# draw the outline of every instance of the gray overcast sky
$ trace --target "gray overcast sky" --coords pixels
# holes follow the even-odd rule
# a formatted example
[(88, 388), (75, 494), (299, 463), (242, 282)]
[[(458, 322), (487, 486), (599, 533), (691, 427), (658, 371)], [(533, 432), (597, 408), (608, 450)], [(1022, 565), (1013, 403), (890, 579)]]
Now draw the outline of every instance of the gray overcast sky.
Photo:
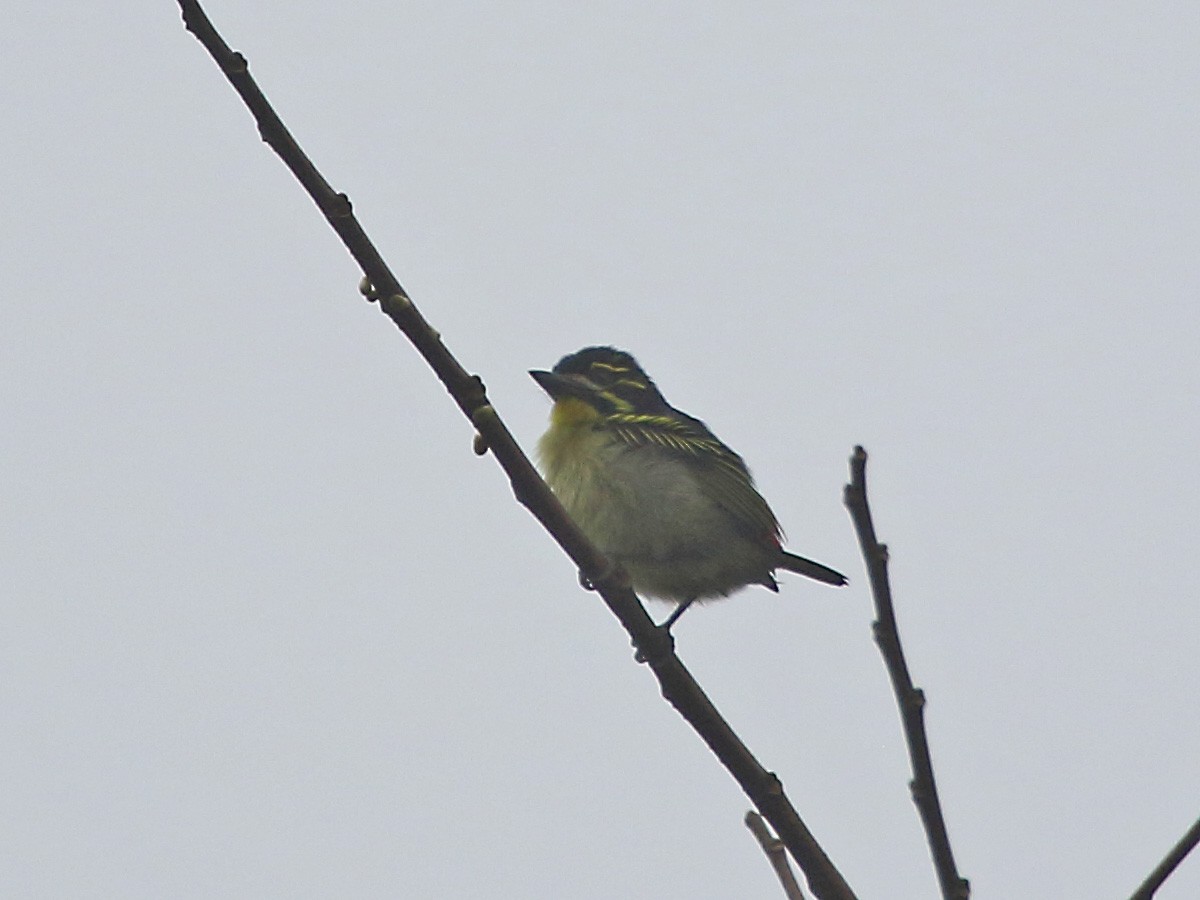
[[(525, 373), (588, 343), (615, 343), (636, 353), (674, 404), (704, 419), (748, 460), (797, 550), (848, 572), (853, 584), (838, 593), (784, 574), (779, 596), (754, 588), (683, 618), (680, 653), (740, 734), (781, 778), (808, 823), (863, 899), (935, 896), (890, 686), (870, 636), (871, 602), (841, 493), (852, 445), (866, 445), (877, 526), (891, 548), (901, 627), (916, 681), (929, 692), (928, 724), (951, 837), (978, 899), (1126, 897), (1200, 812), (1200, 608), (1196, 595), (1200, 189), (1200, 4), (831, 4), (589, 3), (209, 3), (205, 7), (334, 186), (344, 191), (406, 287), (530, 449), (543, 428), (549, 402)], [(354, 292), (359, 273), (167, 0), (126, 4), (14, 4), (0, 38), (7, 214), (1, 219), (5, 323), (0, 335), (0, 895), (7, 897), (779, 897), (778, 885), (741, 820), (747, 800), (637, 667), (621, 630), (511, 493), (493, 460), (471, 455), (469, 427), (394, 327)], [(1200, 859), (1188, 859), (1161, 900), (1200, 897)]]

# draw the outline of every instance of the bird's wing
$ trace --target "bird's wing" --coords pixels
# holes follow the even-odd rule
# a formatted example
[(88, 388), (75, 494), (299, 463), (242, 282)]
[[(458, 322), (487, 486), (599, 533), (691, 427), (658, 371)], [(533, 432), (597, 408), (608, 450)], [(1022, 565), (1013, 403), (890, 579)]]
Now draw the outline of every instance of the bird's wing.
[(702, 422), (684, 414), (679, 417), (659, 415), (630, 414), (613, 416), (610, 421), (614, 434), (622, 441), (632, 446), (656, 446), (677, 457), (694, 471), (698, 486), (710, 499), (728, 512), (750, 538), (757, 540), (772, 540), (777, 543), (781, 536), (779, 524), (767, 503), (755, 488), (749, 471), (741, 457), (716, 437)]

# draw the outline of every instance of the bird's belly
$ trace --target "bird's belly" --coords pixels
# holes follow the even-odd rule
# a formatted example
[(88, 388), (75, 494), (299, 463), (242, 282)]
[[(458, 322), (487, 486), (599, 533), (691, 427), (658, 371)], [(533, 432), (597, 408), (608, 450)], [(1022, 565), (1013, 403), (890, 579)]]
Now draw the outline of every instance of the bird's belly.
[(550, 483), (561, 502), (582, 530), (606, 555), (623, 566), (638, 594), (675, 601), (719, 597), (750, 583), (768, 583), (773, 566), (770, 545), (750, 540), (738, 530), (728, 513), (705, 495), (688, 467), (677, 463), (648, 464), (644, 456), (632, 465), (627, 455), (616, 454), (572, 462), (551, 475)]

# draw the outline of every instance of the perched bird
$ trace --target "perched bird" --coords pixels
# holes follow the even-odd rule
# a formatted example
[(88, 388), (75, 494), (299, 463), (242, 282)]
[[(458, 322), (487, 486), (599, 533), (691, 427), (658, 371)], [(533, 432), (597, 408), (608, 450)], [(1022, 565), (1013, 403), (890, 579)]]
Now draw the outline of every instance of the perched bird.
[(600, 550), (626, 570), (637, 593), (679, 604), (663, 625), (668, 629), (694, 601), (723, 597), (750, 583), (778, 591), (774, 571), (783, 568), (831, 585), (845, 585), (845, 577), (833, 569), (781, 549), (781, 528), (741, 457), (716, 437), (703, 422), (671, 406), (631, 354), (611, 347), (588, 347), (561, 359), (552, 371), (531, 370), (530, 374), (554, 400), (549, 427), (539, 443), (539, 459), (547, 482), (579, 527)]

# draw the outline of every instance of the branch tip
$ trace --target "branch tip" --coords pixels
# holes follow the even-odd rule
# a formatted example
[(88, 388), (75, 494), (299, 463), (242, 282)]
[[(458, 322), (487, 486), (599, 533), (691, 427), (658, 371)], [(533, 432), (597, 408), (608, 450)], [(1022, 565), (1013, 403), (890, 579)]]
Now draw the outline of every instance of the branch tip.
[(913, 685), (898, 631), (887, 571), (889, 556), (887, 545), (878, 540), (867, 497), (865, 465), (868, 456), (862, 445), (856, 445), (850, 459), (850, 482), (846, 490), (847, 505), (868, 571), (876, 617), (871, 626), (874, 639), (884, 659), (900, 713), (913, 775), (909, 788), (926, 834), (943, 900), (967, 900), (963, 892), (966, 881), (957, 872), (943, 813), (939, 803), (923, 715), (925, 693)]
[(785, 850), (785, 845), (771, 830), (758, 812), (751, 810), (746, 813), (743, 822), (754, 836), (774, 869), (783, 889), (787, 900), (804, 900), (804, 895), (790, 868)]

